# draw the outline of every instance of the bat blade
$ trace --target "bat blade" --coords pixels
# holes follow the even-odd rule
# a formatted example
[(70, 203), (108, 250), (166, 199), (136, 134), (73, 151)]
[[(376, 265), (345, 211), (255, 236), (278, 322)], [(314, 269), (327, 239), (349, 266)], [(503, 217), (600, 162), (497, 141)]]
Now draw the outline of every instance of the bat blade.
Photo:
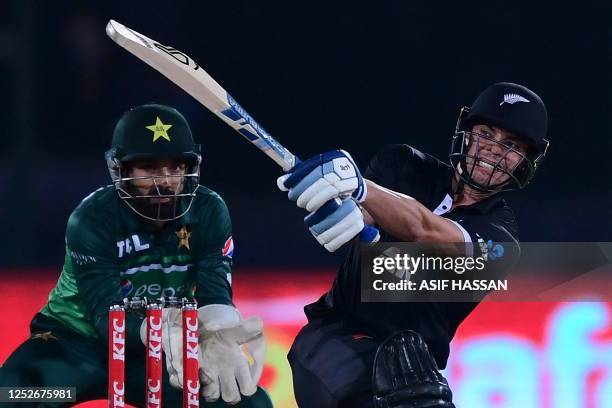
[[(271, 136), (199, 65), (184, 53), (172, 47), (164, 45), (141, 34), (111, 19), (106, 26), (106, 33), (116, 43), (158, 71), (177, 85), (225, 122), (271, 158), (286, 172), (299, 163), (299, 159)], [(374, 227), (366, 225), (361, 234), (362, 241), (369, 243), (376, 243), (380, 237), (378, 230)], [(336, 208), (341, 204), (340, 200), (336, 199)]]
[(164, 45), (111, 19), (106, 26), (106, 33), (116, 43), (161, 73), (193, 97), (271, 158), (286, 171), (290, 170), (300, 160), (272, 137), (198, 64), (186, 54), (170, 46)]

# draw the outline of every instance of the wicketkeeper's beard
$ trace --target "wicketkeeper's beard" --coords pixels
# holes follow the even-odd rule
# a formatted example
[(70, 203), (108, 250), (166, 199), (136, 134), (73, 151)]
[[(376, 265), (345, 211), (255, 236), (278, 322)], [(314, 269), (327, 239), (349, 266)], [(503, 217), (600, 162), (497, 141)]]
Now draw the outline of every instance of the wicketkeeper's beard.
[(170, 220), (176, 218), (180, 210), (180, 191), (174, 191), (168, 188), (154, 186), (148, 191), (144, 195), (142, 191), (134, 191), (134, 188), (129, 188), (132, 197), (130, 201), (137, 213), (147, 218), (155, 220)]

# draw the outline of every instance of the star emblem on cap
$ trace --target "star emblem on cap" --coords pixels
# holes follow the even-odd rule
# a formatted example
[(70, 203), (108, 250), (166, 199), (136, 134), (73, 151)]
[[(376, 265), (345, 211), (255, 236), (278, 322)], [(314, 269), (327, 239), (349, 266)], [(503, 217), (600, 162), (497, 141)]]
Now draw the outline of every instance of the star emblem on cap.
[(189, 250), (190, 250), (189, 241), (191, 234), (187, 229), (185, 225), (183, 225), (179, 230), (175, 232), (179, 240), (178, 248), (184, 247)]
[(163, 138), (168, 141), (171, 140), (167, 132), (173, 125), (164, 124), (159, 117), (156, 117), (156, 121), (154, 125), (146, 126), (146, 128), (154, 133), (153, 138), (153, 142), (156, 142), (158, 139)]

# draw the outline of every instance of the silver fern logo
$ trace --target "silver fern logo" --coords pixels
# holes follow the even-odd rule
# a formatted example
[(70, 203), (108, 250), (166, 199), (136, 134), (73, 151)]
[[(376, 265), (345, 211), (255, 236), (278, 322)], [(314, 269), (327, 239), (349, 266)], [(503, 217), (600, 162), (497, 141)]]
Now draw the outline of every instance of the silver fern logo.
[(522, 96), (517, 94), (512, 93), (510, 94), (505, 94), (503, 100), (500, 104), (500, 106), (504, 104), (505, 103), (511, 104), (511, 105), (518, 102), (522, 102), (529, 103), (530, 101)]

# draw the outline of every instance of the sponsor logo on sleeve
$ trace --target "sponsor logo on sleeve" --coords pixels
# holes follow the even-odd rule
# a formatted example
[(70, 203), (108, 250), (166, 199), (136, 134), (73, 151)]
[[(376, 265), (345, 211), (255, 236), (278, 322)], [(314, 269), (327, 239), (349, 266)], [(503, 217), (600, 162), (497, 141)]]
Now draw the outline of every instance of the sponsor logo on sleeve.
[(75, 251), (69, 250), (70, 257), (71, 257), (74, 263), (80, 266), (84, 266), (92, 263), (96, 263), (97, 261), (96, 257), (79, 253)]
[(226, 241), (222, 249), (222, 256), (231, 258), (233, 257), (234, 249), (234, 245), (233, 240), (231, 235)]

